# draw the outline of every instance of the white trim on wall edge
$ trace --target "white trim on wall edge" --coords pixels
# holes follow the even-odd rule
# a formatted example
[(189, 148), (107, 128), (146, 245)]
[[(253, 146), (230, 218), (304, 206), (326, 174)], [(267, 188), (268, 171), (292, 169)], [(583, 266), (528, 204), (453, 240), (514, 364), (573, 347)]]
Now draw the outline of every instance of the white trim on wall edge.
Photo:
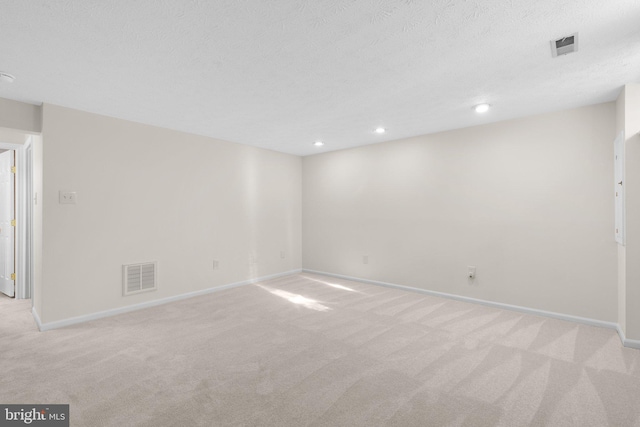
[(97, 312), (52, 322), (42, 323), (38, 314), (34, 306), (32, 309), (32, 314), (40, 331), (46, 331), (86, 322), (116, 315), (139, 310), (181, 300), (216, 292), (276, 278), (300, 273), (302, 269), (297, 269), (289, 271), (247, 280), (239, 282), (223, 285), (173, 296), (114, 309)]
[(39, 330), (42, 331), (42, 323), (38, 314), (36, 310), (35, 306), (32, 306), (32, 314)]
[(619, 324), (614, 322), (610, 322), (542, 310), (526, 307), (473, 298), (452, 294), (412, 287), (367, 279), (307, 269), (301, 271), (308, 273), (317, 274), (381, 286), (450, 299), (493, 307), (545, 317), (574, 322), (588, 325), (616, 330), (621, 340), (624, 347), (640, 349), (640, 341), (637, 340), (627, 339)]

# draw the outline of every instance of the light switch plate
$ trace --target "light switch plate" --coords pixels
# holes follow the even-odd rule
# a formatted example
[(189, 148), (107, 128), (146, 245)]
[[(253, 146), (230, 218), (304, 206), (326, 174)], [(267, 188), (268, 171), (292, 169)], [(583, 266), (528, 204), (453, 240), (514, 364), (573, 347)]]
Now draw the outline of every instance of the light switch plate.
[(76, 204), (77, 202), (77, 193), (73, 191), (61, 191), (63, 190), (59, 191), (59, 203), (62, 204)]

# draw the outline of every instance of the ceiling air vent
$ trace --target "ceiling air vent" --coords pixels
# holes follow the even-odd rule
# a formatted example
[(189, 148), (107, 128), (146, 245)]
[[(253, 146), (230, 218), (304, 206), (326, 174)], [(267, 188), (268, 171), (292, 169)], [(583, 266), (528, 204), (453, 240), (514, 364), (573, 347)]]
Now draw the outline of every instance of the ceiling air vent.
[(551, 42), (552, 57), (555, 57), (575, 52), (578, 50), (578, 32), (570, 35), (563, 37), (557, 40), (552, 40)]
[(123, 296), (149, 291), (157, 289), (157, 262), (150, 262), (139, 264), (123, 265)]

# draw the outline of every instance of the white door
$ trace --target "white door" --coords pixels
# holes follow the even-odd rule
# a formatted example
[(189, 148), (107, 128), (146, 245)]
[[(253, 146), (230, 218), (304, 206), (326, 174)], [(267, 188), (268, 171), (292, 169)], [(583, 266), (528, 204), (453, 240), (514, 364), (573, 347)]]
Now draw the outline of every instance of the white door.
[(11, 171), (14, 164), (14, 150), (9, 150), (4, 152), (0, 153), (0, 292), (12, 297), (15, 295), (15, 281), (11, 278), (14, 271), (14, 226), (11, 225), (14, 218), (14, 173)]

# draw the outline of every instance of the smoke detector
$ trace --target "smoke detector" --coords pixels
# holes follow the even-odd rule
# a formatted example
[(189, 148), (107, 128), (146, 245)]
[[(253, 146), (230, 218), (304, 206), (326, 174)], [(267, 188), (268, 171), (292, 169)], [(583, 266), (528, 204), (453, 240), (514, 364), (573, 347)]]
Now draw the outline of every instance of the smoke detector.
[(12, 83), (15, 79), (16, 78), (12, 75), (8, 73), (0, 71), (0, 82), (8, 83)]
[(555, 57), (575, 52), (578, 50), (578, 34), (577, 32), (570, 35), (563, 37), (559, 39), (550, 41), (552, 54), (552, 57)]

